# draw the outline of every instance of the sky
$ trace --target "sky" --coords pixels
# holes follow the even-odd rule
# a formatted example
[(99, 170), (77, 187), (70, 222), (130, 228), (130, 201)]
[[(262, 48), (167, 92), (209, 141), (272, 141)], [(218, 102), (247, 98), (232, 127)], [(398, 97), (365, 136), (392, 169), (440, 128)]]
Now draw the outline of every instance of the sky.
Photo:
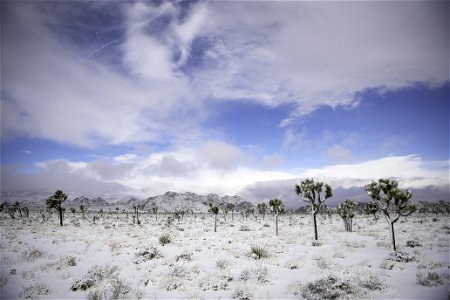
[(329, 183), (334, 188), (362, 188), (365, 184), (382, 177), (398, 179), (402, 188), (446, 190), (448, 195), (449, 175), (449, 3), (445, 1), (170, 1), (64, 1), (1, 1), (1, 191), (56, 189), (83, 192), (120, 192), (151, 197), (168, 191), (243, 195), (250, 200), (263, 200), (293, 194), (295, 182), (309, 177)]

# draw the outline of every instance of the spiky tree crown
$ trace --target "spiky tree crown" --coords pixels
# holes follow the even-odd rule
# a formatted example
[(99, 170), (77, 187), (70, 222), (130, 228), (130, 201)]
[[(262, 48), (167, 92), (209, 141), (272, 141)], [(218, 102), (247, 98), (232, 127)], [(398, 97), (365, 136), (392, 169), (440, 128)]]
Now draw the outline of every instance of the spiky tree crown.
[(368, 194), (372, 199), (374, 203), (376, 203), (378, 208), (382, 210), (387, 212), (391, 204), (395, 205), (395, 211), (397, 214), (396, 221), (399, 216), (407, 216), (416, 211), (416, 206), (408, 202), (412, 196), (411, 192), (408, 190), (402, 190), (398, 188), (398, 182), (394, 180), (386, 179), (383, 178), (378, 180), (378, 182), (372, 182), (366, 185), (365, 189)]
[(219, 207), (210, 205), (209, 213), (210, 212), (214, 214), (218, 214), (219, 212)]
[(234, 210), (235, 206), (233, 203), (228, 203), (226, 206), (227, 209), (230, 210)]
[(366, 214), (375, 214), (378, 210), (378, 204), (375, 202), (372, 202), (368, 203), (364, 208), (364, 212), (365, 210)]
[(52, 208), (60, 208), (62, 203), (63, 202), (67, 200), (67, 196), (63, 191), (59, 190), (57, 190), (53, 196), (49, 197), (46, 201), (47, 207), (51, 209)]
[(261, 203), (257, 205), (258, 212), (264, 214), (267, 210), (267, 204), (265, 203)]
[(275, 214), (279, 213), (283, 210), (284, 206), (281, 200), (279, 199), (272, 199), (269, 201), (269, 205), (271, 209)]
[(316, 182), (312, 179), (305, 179), (299, 184), (295, 185), (295, 191), (304, 201), (309, 202), (314, 205), (321, 205), (324, 201), (332, 196), (332, 189), (329, 185), (322, 182)]

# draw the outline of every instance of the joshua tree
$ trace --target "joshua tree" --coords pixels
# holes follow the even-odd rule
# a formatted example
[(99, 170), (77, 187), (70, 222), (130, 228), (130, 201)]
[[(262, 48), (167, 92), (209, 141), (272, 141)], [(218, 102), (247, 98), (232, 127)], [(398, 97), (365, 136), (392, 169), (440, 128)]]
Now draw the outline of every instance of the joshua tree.
[(348, 232), (352, 232), (352, 221), (355, 215), (354, 212), (355, 203), (354, 201), (350, 199), (346, 199), (344, 202), (337, 205), (336, 209), (338, 213), (343, 220), (344, 221), (345, 229)]
[(273, 199), (269, 200), (269, 206), (272, 212), (275, 216), (275, 220), (276, 236), (278, 236), (278, 215), (283, 211), (284, 207), (284, 206), (281, 200), (279, 199)]
[(234, 213), (235, 205), (232, 203), (228, 203), (227, 206), (227, 210), (231, 211), (232, 221), (233, 223), (234, 219)]
[(63, 226), (63, 214), (64, 208), (62, 207), (62, 203), (67, 200), (67, 196), (63, 191), (59, 190), (57, 190), (53, 196), (49, 197), (46, 201), (47, 207), (50, 209), (55, 209), (59, 212), (60, 225)]
[(254, 208), (249, 208), (245, 210), (245, 214), (246, 218), (250, 215), (253, 215), (251, 216), (255, 217), (254, 212)]
[(228, 206), (229, 205), (223, 205), (225, 206), (221, 206), (222, 211), (224, 216), (224, 220), (226, 223), (228, 212), (229, 214)]
[(117, 219), (119, 219), (119, 207), (116, 207), (115, 209), (116, 211)]
[(157, 213), (158, 211), (158, 207), (152, 207), (151, 210), (155, 215), (156, 223), (158, 221), (158, 217)]
[(13, 219), (15, 219), (15, 212), (17, 211), (17, 207), (13, 206), (9, 207), (6, 207), (5, 210), (10, 216)]
[(133, 206), (134, 212), (135, 210), (137, 224), (140, 225), (139, 214), (139, 206), (140, 208), (139, 204), (134, 204)]
[(295, 185), (295, 191), (302, 199), (304, 201), (311, 204), (314, 226), (314, 234), (315, 240), (318, 240), (317, 221), (316, 216), (321, 206), (328, 198), (332, 197), (332, 189), (329, 185), (322, 182), (316, 182), (312, 179), (306, 179), (301, 181), (300, 185)]
[(263, 219), (264, 221), (266, 210), (267, 212), (267, 204), (265, 203), (261, 203), (257, 205), (257, 209), (260, 215), (261, 214)]
[(219, 212), (219, 207), (214, 205), (214, 207), (212, 203), (209, 204), (210, 207), (209, 212), (212, 212), (210, 213), (214, 214), (214, 232), (216, 232), (217, 226), (217, 216)]
[[(375, 182), (365, 185), (365, 190), (372, 199), (374, 203), (378, 204), (378, 209), (382, 211), (389, 225), (391, 239), (393, 250), (397, 252), (395, 240), (394, 224), (398, 221), (401, 216), (406, 217), (416, 211), (416, 206), (409, 203), (412, 195), (409, 190), (402, 190), (398, 188), (398, 182), (394, 180), (384, 179), (382, 178)], [(396, 214), (392, 219), (391, 213)]]
[(29, 218), (29, 208), (27, 207), (23, 207), (22, 210), (25, 214), (26, 218)]
[(373, 214), (375, 221), (376, 223), (378, 219), (376, 214), (378, 210), (378, 204), (375, 202), (369, 202), (364, 208), (364, 212), (365, 210), (366, 214)]
[(20, 203), (17, 201), (16, 201), (13, 206), (18, 210), (21, 218), (23, 218), (22, 209)]
[(80, 208), (80, 212), (82, 213), (82, 217), (84, 220), (85, 207), (82, 205), (80, 205), (79, 210)]
[(76, 212), (76, 209), (72, 207), (69, 209), (73, 216)]

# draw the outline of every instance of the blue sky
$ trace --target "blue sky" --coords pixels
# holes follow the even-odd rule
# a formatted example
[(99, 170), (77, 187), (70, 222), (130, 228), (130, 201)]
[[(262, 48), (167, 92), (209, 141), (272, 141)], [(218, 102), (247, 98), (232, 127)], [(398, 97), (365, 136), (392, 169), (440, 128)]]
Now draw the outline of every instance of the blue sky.
[(146, 195), (162, 193), (168, 190), (226, 194), (238, 193), (252, 198), (251, 189), (272, 186), (266, 197), (276, 196), (272, 187), (305, 177), (312, 177), (330, 182), (337, 187), (362, 186), (364, 182), (381, 177), (396, 177), (405, 188), (448, 187), (449, 149), (449, 54), (448, 2), (214, 2), (40, 2), (2, 2), (1, 133), (2, 190), (62, 188), (71, 191), (120, 191)]

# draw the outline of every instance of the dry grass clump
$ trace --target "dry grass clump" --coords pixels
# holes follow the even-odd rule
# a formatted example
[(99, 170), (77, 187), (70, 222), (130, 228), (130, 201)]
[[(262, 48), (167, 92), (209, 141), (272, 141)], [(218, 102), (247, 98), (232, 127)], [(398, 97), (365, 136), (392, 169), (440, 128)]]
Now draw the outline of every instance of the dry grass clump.
[(250, 256), (255, 259), (267, 258), (269, 255), (268, 251), (262, 246), (260, 245), (252, 245), (250, 251)]

